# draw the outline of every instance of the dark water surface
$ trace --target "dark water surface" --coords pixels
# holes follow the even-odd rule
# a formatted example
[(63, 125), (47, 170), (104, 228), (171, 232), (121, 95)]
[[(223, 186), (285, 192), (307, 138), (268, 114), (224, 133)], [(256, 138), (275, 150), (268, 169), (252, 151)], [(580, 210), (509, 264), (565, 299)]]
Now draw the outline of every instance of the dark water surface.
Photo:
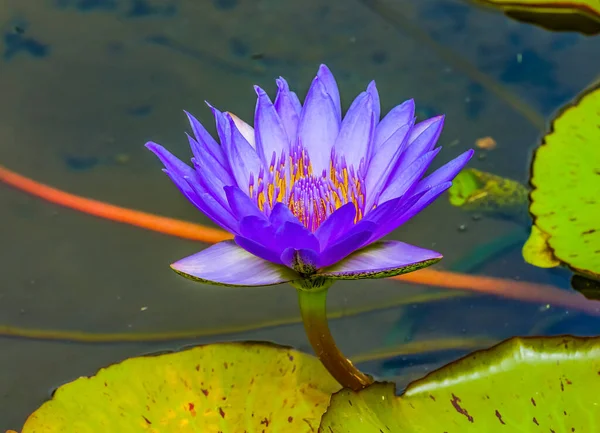
[[(140, 210), (204, 223), (208, 222), (177, 192), (143, 144), (152, 138), (184, 157), (187, 153), (185, 108), (211, 126), (212, 120), (203, 100), (252, 120), (255, 83), (274, 93), (274, 78), (282, 75), (303, 96), (320, 62), (329, 64), (339, 82), (344, 106), (374, 78), (377, 82), (385, 111), (408, 98), (415, 98), (420, 117), (446, 113), (446, 127), (440, 143), (445, 146), (437, 164), (473, 146), (476, 139), (491, 135), (498, 143), (496, 150), (478, 154), (470, 166), (526, 182), (531, 153), (543, 132), (536, 118), (549, 120), (553, 112), (591, 82), (600, 70), (599, 40), (570, 33), (552, 33), (455, 0), (334, 0), (330, 2), (261, 0), (0, 0), (0, 165), (69, 192)], [(102, 220), (55, 206), (0, 184), (0, 326), (110, 333), (158, 332), (228, 327), (299, 315), (294, 290), (285, 286), (257, 289), (226, 289), (195, 284), (173, 274), (167, 264), (201, 249), (203, 245)], [(340, 319), (331, 325), (343, 351), (351, 355), (405, 342), (438, 339), (470, 340), (483, 337), (495, 342), (514, 335), (570, 333), (598, 334), (598, 319), (556, 307), (475, 294)], [(87, 344), (0, 337), (0, 429), (20, 429), (27, 415), (38, 407), (56, 386), (130, 356), (223, 339), (262, 339), (310, 350), (300, 324), (216, 337), (156, 343)], [(445, 253), (439, 269), (450, 269), (476, 248), (508, 235), (526, 236), (527, 227), (487, 218), (476, 220), (448, 204), (445, 196), (392, 236)], [(417, 294), (436, 293), (441, 289), (386, 281), (338, 283), (331, 292), (331, 308), (363, 307)], [(523, 262), (518, 244), (477, 269), (476, 273), (568, 287), (568, 273), (536, 269)], [(363, 368), (378, 375), (398, 376), (399, 384), (466, 353), (462, 350), (438, 350), (434, 347), (426, 353), (365, 363)], [(529, 118), (476, 79), (481, 73), (529, 105)]]

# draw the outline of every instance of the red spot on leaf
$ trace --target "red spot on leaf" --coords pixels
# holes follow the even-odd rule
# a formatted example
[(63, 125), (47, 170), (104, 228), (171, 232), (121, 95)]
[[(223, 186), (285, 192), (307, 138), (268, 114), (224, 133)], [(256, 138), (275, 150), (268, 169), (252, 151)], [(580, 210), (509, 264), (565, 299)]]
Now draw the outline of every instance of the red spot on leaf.
[(502, 418), (502, 416), (498, 410), (496, 410), (495, 413), (496, 417), (497, 417), (501, 424), (505, 425), (505, 423)]
[(451, 403), (457, 412), (463, 415), (467, 418), (469, 422), (473, 423), (474, 422), (474, 418), (468, 413), (468, 411), (460, 406), (461, 399), (457, 396), (453, 394), (452, 393), (452, 398)]

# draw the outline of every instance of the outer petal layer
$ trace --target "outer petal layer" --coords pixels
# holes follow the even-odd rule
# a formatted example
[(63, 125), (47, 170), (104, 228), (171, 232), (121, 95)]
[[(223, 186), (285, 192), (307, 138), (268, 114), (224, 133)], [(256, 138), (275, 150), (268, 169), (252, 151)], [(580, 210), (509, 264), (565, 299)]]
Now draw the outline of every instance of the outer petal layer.
[(171, 268), (180, 274), (193, 280), (215, 285), (230, 286), (265, 286), (285, 283), (301, 278), (297, 273), (286, 267), (274, 264), (259, 258), (240, 247), (232, 241), (223, 241), (189, 257), (180, 260), (172, 264)]
[(320, 272), (320, 276), (336, 279), (346, 279), (385, 278), (410, 272), (432, 265), (443, 258), (441, 254), (433, 251), (396, 241), (381, 241), (373, 244), (354, 253), (338, 263)]

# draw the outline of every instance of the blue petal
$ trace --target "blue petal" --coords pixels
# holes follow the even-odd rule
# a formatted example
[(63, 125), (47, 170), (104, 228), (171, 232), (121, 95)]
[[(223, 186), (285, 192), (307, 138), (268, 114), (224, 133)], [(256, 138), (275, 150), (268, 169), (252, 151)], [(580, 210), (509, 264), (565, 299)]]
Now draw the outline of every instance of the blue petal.
[(186, 277), (204, 283), (228, 286), (264, 286), (280, 284), (300, 279), (298, 274), (286, 267), (274, 264), (261, 259), (239, 247), (232, 241), (224, 241), (208, 248), (198, 253), (180, 260), (171, 265), (172, 269)]
[(302, 111), (299, 122), (298, 133), (298, 138), (301, 144), (308, 152), (314, 173), (320, 175), (322, 171), (328, 169), (331, 161), (331, 151), (339, 132), (340, 124), (332, 101), (319, 77), (316, 77), (313, 82), (308, 92)]
[(255, 113), (255, 121), (254, 121), (256, 141), (256, 149), (258, 154), (262, 159), (265, 167), (269, 166), (273, 158), (274, 153), (277, 159), (281, 154), (284, 149), (289, 156), (289, 149), (290, 149), (288, 136), (274, 106), (265, 91), (256, 85), (255, 90), (258, 96)]
[(386, 278), (414, 271), (433, 264), (440, 260), (443, 256), (437, 252), (396, 241), (382, 241), (365, 247), (332, 266), (323, 270), (319, 274), (328, 278), (343, 279)]
[(375, 129), (375, 120), (373, 108), (373, 101), (370, 93), (362, 92), (354, 101), (343, 119), (339, 133), (334, 146), (335, 154), (344, 156), (347, 164), (358, 168), (361, 159), (368, 158), (368, 154)]
[(414, 100), (410, 99), (392, 109), (381, 121), (378, 125), (375, 133), (374, 144), (374, 149), (377, 150), (384, 143), (400, 128), (405, 125), (414, 121), (414, 113), (415, 109)]

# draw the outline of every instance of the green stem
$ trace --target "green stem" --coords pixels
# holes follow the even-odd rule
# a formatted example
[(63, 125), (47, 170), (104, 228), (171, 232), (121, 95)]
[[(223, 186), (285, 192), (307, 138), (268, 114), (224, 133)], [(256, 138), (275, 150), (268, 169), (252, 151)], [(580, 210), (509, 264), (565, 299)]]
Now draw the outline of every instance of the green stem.
[(371, 378), (358, 370), (338, 349), (329, 329), (326, 312), (326, 304), (327, 290), (331, 285), (332, 281), (325, 281), (321, 286), (308, 289), (293, 285), (297, 288), (301, 313), (306, 333), (309, 340), (317, 356), (329, 372), (343, 387), (358, 391), (373, 383)]

